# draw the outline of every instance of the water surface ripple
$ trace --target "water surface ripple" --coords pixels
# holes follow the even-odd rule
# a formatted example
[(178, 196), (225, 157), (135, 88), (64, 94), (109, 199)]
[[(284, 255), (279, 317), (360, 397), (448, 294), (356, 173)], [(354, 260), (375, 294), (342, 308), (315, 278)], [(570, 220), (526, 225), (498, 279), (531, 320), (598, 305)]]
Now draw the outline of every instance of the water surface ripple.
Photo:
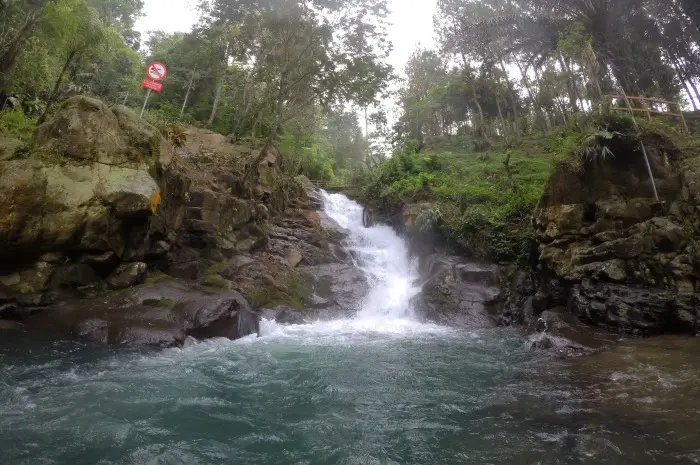
[(361, 207), (341, 196), (327, 196), (327, 213), (352, 232), (348, 245), (373, 285), (356, 318), (287, 327), (264, 320), (261, 337), (232, 341), (220, 339), (158, 352), (111, 349), (42, 338), (34, 334), (0, 334), (0, 464), (101, 464), (273, 465), (298, 464), (419, 464), (424, 465), (481, 464), (669, 464), (700, 463), (700, 360), (697, 340), (668, 338), (645, 341), (624, 341), (617, 347), (591, 357), (563, 360), (527, 352), (526, 338), (514, 328), (470, 332), (416, 322), (407, 301), (415, 294), (415, 264), (409, 261), (404, 243), (387, 228), (361, 229)]

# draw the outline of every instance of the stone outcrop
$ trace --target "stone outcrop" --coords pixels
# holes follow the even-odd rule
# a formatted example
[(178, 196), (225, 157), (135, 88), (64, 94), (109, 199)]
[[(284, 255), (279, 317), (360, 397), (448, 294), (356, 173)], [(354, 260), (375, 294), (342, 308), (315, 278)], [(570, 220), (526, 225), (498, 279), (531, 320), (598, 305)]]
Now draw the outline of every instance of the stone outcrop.
[(128, 289), (89, 299), (70, 300), (57, 303), (45, 311), (35, 314), (24, 320), (24, 329), (59, 331), (84, 341), (134, 346), (170, 347), (182, 345), (188, 335), (200, 339), (219, 337), (234, 339), (259, 333), (259, 315), (250, 308), (244, 297), (234, 291), (222, 293), (196, 289), (189, 285), (169, 280), (164, 280), (154, 284)]
[(656, 203), (642, 153), (631, 148), (619, 151), (614, 159), (589, 161), (579, 170), (563, 163), (551, 177), (535, 213), (534, 224), (540, 246), (539, 269), (541, 289), (534, 297), (536, 313), (552, 307), (565, 306), (573, 314), (590, 323), (637, 334), (650, 335), (669, 332), (695, 334), (698, 329), (698, 312), (700, 301), (700, 247), (697, 239), (700, 235), (700, 170), (695, 159), (684, 158), (679, 151), (657, 144), (647, 144), (661, 202)]
[(495, 317), (502, 304), (502, 293), (500, 283), (500, 273), (497, 266), (477, 263), (458, 257), (435, 254), (421, 260), (421, 274), (424, 278), (420, 294), (414, 298), (412, 303), (417, 311), (428, 320), (441, 324), (471, 328), (488, 328), (496, 326)]
[[(261, 159), (259, 148), (238, 144), (221, 135), (203, 129), (189, 128), (185, 145), (176, 149), (157, 129), (123, 106), (110, 107), (85, 96), (67, 100), (51, 120), (38, 128), (29, 146), (0, 157), (0, 254), (0, 321), (21, 322), (23, 329), (46, 329), (97, 342), (164, 347), (183, 344), (186, 337), (238, 337), (257, 332), (261, 309), (287, 306), (289, 312), (277, 312), (285, 322), (302, 321), (309, 316), (298, 312), (314, 302), (315, 267), (351, 262), (341, 243), (345, 235), (318, 212), (321, 198), (312, 192), (307, 179), (285, 175), (283, 158), (271, 147)], [(165, 276), (167, 285), (152, 286), (153, 276)], [(312, 309), (315, 316), (324, 310), (320, 304)], [(169, 303), (154, 306), (145, 301)]]
[(4, 283), (24, 293), (37, 292), (47, 288), (80, 287), (106, 277), (138, 247), (149, 232), (149, 221), (158, 205), (153, 203), (159, 192), (157, 173), (170, 163), (173, 149), (162, 137), (157, 129), (140, 120), (134, 113), (123, 107), (108, 108), (102, 102), (84, 97), (76, 97), (67, 101), (54, 118), (37, 129), (33, 142), (24, 156), (0, 162), (0, 195), (4, 199), (0, 206), (0, 274)]

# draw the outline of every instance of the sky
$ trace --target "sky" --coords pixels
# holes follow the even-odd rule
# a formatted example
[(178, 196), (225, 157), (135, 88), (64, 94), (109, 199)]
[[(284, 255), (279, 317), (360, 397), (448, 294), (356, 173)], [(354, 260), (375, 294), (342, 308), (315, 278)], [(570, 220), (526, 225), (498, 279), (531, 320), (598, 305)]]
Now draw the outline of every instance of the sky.
[[(436, 0), (388, 0), (388, 6), (390, 10), (389, 22), (390, 22), (389, 36), (394, 45), (394, 49), (390, 57), (389, 62), (397, 71), (402, 73), (405, 65), (412, 52), (419, 46), (431, 48), (434, 44), (434, 32), (432, 18), (436, 8)], [(144, 16), (136, 22), (136, 29), (143, 33), (150, 31), (161, 30), (167, 32), (187, 32), (198, 19), (198, 13), (196, 9), (197, 0), (145, 0)]]

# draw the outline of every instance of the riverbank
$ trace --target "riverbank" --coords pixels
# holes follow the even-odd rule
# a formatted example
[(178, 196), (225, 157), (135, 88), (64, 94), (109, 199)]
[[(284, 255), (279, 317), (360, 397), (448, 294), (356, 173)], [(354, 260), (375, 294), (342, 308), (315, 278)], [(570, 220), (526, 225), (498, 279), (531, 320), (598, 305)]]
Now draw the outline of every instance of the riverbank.
[(561, 357), (554, 351), (532, 351), (532, 344), (541, 341), (542, 334), (528, 336), (521, 328), (475, 328), (438, 325), (427, 321), (409, 302), (420, 293), (418, 264), (410, 257), (407, 245), (389, 226), (362, 227), (362, 207), (337, 194), (325, 198), (325, 214), (347, 230), (346, 247), (370, 285), (366, 293), (353, 298), (357, 307), (352, 316), (287, 325), (263, 317), (258, 335), (235, 340), (217, 338), (199, 342), (190, 339), (183, 347), (151, 351), (45, 338), (39, 333), (10, 332), (0, 347), (0, 429), (9, 432), (0, 438), (5, 460), (10, 464), (46, 460), (61, 465), (87, 460), (109, 465), (149, 462), (218, 464), (377, 463), (543, 463), (560, 465), (590, 462), (613, 464), (693, 463), (700, 455), (698, 338), (617, 339), (588, 357)]
[[(595, 114), (551, 131), (546, 138), (505, 141), (476, 150), (469, 148), (468, 139), (442, 137), (429, 139), (419, 148), (408, 145), (360, 181), (364, 187), (362, 199), (380, 220), (403, 232), (427, 271), (437, 264), (441, 272), (425, 272), (433, 297), (425, 305), (444, 310), (453, 321), (474, 311), (472, 292), (499, 324), (531, 326), (543, 312), (569, 314), (590, 325), (620, 333), (644, 336), (663, 334), (695, 335), (700, 327), (697, 307), (700, 263), (700, 222), (698, 218), (698, 171), (700, 142), (696, 134), (656, 121), (639, 121), (639, 130), (630, 118)], [(450, 267), (481, 270), (475, 274), (450, 271)], [(641, 146), (645, 147), (654, 181), (652, 183)]]
[(226, 336), (234, 339), (256, 333), (261, 315), (281, 315), (289, 321), (351, 312), (347, 302), (318, 297), (313, 290), (322, 281), (330, 290), (336, 282), (363, 281), (354, 273), (342, 244), (344, 232), (320, 216), (318, 199), (310, 195), (308, 179), (297, 177), (291, 162), (272, 147), (240, 144), (205, 129), (177, 127), (156, 128), (124, 106), (109, 107), (95, 99), (79, 96), (66, 101), (54, 116), (36, 129), (34, 136), (0, 161), (0, 193), (5, 199), (0, 211), (0, 320), (4, 329), (51, 329), (66, 337), (111, 344), (164, 347), (182, 345), (188, 337)]

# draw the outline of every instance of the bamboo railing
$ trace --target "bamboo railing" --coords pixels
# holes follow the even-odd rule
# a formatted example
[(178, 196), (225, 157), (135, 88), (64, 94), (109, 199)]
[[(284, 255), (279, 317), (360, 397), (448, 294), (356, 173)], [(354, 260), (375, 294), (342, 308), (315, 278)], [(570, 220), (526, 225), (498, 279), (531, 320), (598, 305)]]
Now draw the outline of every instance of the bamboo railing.
[[(651, 98), (620, 95), (608, 95), (605, 97), (612, 99), (618, 99), (626, 103), (625, 107), (611, 107), (610, 111), (618, 111), (629, 112), (633, 117), (637, 114), (641, 114), (646, 116), (651, 121), (653, 115), (657, 115), (671, 117), (679, 117), (686, 132), (690, 132), (685, 115), (679, 102), (655, 98)], [(651, 104), (658, 104), (667, 105), (670, 111), (660, 111), (653, 108)], [(629, 102), (642, 102), (643, 107), (634, 107)], [(672, 110), (675, 106), (677, 112)]]

